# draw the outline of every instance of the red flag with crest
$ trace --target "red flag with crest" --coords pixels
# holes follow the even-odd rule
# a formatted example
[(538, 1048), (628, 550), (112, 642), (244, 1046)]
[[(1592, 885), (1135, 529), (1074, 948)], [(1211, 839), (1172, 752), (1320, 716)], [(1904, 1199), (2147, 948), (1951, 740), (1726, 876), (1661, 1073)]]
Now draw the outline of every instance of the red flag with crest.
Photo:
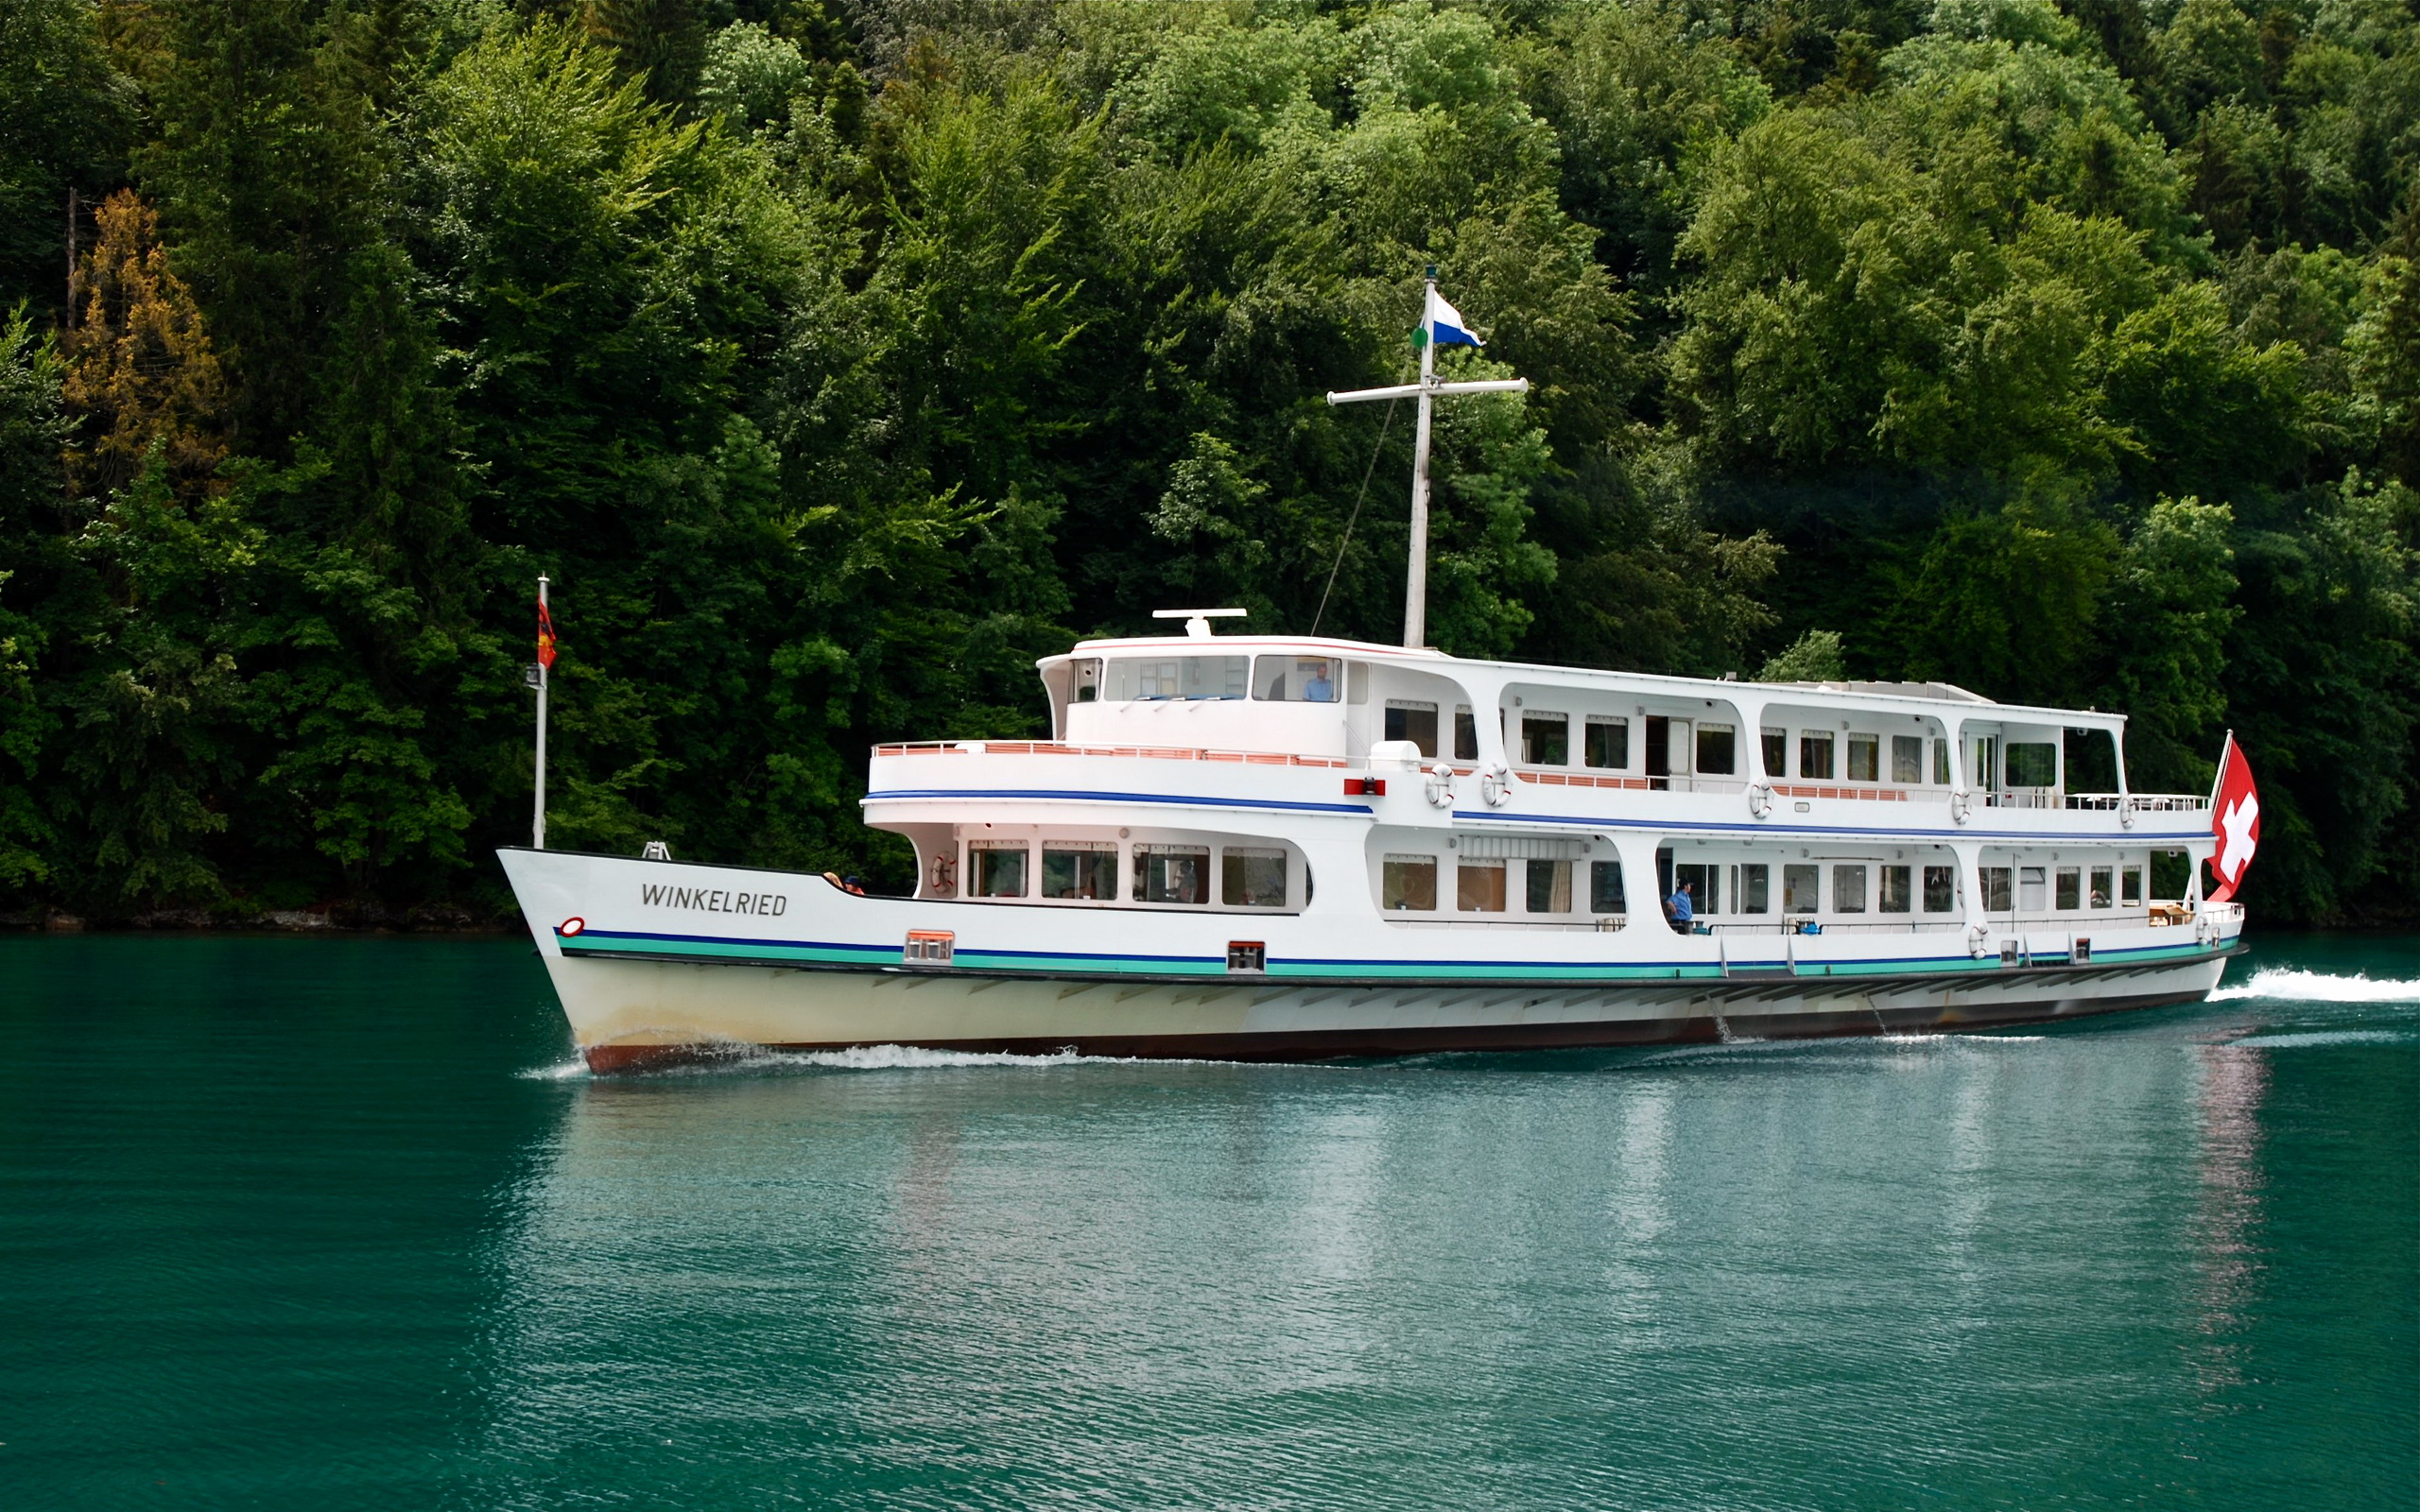
[(2258, 839), (2260, 809), (2256, 783), (2248, 762), (2230, 730), (2222, 754), (2212, 802), (2213, 832), (2221, 844), (2210, 864), (2219, 885), (2206, 894), (2209, 902), (2226, 902), (2235, 894), (2253, 859)]
[(541, 665), (550, 670), (557, 658), (556, 638), (547, 604), (543, 595), (538, 602), (537, 659)]

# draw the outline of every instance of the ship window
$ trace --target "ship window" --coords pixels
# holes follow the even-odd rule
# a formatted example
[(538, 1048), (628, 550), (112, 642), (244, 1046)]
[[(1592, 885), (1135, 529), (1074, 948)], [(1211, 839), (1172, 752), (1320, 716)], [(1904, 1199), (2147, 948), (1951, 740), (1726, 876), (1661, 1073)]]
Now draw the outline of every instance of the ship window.
[(2046, 868), (2039, 867), (2020, 868), (2019, 885), (2019, 906), (2024, 912), (2036, 913), (2043, 911), (2046, 906)]
[(1573, 863), (1569, 861), (1531, 859), (1527, 862), (1526, 908), (1531, 914), (1565, 915), (1573, 910)]
[(1987, 912), (2010, 912), (2013, 908), (2011, 893), (2012, 868), (2004, 867), (1984, 867), (1979, 869), (1984, 897), (1984, 906)]
[(1438, 708), (1435, 703), (1397, 699), (1388, 699), (1384, 713), (1385, 739), (1392, 741), (1409, 741), (1415, 744), (1424, 757), (1432, 759), (1437, 755)]
[(2005, 767), (2008, 788), (2048, 788), (2057, 784), (2057, 747), (2054, 744), (2013, 742), (2005, 748)]
[(1179, 656), (1171, 657), (1111, 659), (1106, 665), (1106, 698), (1110, 700), (1237, 699), (1245, 697), (1251, 660), (1240, 656)]
[(1527, 712), (1521, 717), (1521, 760), (1527, 765), (1562, 765), (1567, 763), (1569, 719), (1565, 713)]
[(1340, 701), (1339, 683), (1342, 666), (1338, 659), (1314, 656), (1286, 655), (1264, 655), (1255, 660), (1253, 696), (1259, 700), (1330, 703)]
[(1956, 901), (1955, 870), (1951, 866), (1927, 866), (1923, 868), (1924, 911), (1927, 913), (1945, 913), (1954, 911)]
[(1690, 887), (1693, 916), (1707, 916), (1719, 914), (1721, 910), (1720, 886), (1721, 866), (1692, 864), (1678, 864), (1673, 868), (1675, 892), (1684, 883)]
[(1764, 914), (1770, 910), (1770, 875), (1768, 864), (1742, 864), (1738, 868), (1738, 882), (1736, 889), (1739, 913), (1744, 914)]
[(1224, 848), (1221, 858), (1221, 902), (1228, 906), (1284, 908), (1288, 900), (1288, 854), (1282, 848)]
[(977, 897), (1020, 897), (1025, 896), (1028, 849), (1024, 841), (977, 839), (968, 842), (971, 894)]
[(1904, 866), (1885, 866), (1880, 868), (1878, 912), (1893, 914), (1910, 914), (1913, 907), (1910, 868)]
[(2081, 870), (2074, 868), (2061, 868), (2056, 871), (2055, 882), (2056, 908), (2065, 911), (2072, 911), (2081, 907)]
[(1892, 739), (1892, 781), (1900, 783), (1915, 784), (1923, 782), (1924, 739), (1920, 736), (1895, 735)]
[(1075, 679), (1074, 702), (1094, 702), (1099, 696), (1101, 663), (1098, 659), (1080, 659), (1073, 663)]
[(1831, 779), (1834, 775), (1834, 738), (1830, 732), (1803, 731), (1801, 735), (1799, 775), (1803, 778)]
[(1788, 738), (1786, 730), (1765, 728), (1760, 732), (1762, 747), (1763, 776), (1769, 779), (1786, 778), (1789, 774), (1788, 765)]
[(1950, 743), (1945, 739), (1935, 739), (1932, 743), (1934, 755), (1933, 771), (1934, 785), (1946, 786), (1951, 782)]
[(1457, 908), (1461, 911), (1503, 912), (1507, 905), (1507, 884), (1505, 864), (1499, 860), (1465, 860), (1458, 865)]
[(1389, 854), (1382, 860), (1382, 906), (1386, 911), (1411, 910), (1428, 911), (1436, 909), (1438, 863), (1434, 856)]
[(2125, 868), (2121, 874), (2122, 887), (2121, 902), (2124, 906), (2132, 907), (2140, 905), (2143, 898), (2142, 880), (2142, 870), (2138, 868)]
[(2096, 910), (2110, 907), (2114, 898), (2114, 876), (2112, 868), (2094, 868), (2090, 875), (2090, 891), (2088, 905)]
[(1207, 882), (1210, 850), (1205, 847), (1161, 845), (1137, 845), (1134, 850), (1134, 875), (1132, 891), (1133, 901), (1159, 903), (1200, 904), (1208, 902)]
[(1867, 907), (1867, 868), (1861, 865), (1838, 865), (1833, 868), (1834, 910), (1842, 913), (1863, 913)]
[(1469, 705), (1457, 705), (1454, 717), (1454, 759), (1458, 761), (1478, 761), (1477, 723)]
[(1710, 725), (1701, 723), (1696, 730), (1696, 770), (1701, 774), (1729, 775), (1735, 772), (1737, 764), (1737, 737), (1735, 728), (1727, 725)]
[(1117, 859), (1115, 843), (1046, 840), (1042, 848), (1041, 896), (1047, 899), (1108, 900), (1115, 897)]
[(1783, 912), (1787, 914), (1812, 914), (1819, 910), (1821, 867), (1810, 864), (1787, 864), (1783, 869)]
[(1590, 716), (1585, 723), (1583, 758), (1588, 767), (1625, 771), (1630, 765), (1630, 727), (1627, 717)]
[(1847, 738), (1847, 780), (1854, 782), (1879, 782), (1879, 739), (1876, 735), (1852, 733)]
[(1596, 914), (1626, 914), (1627, 909), (1622, 868), (1618, 860), (1591, 862), (1590, 867), (1590, 911)]

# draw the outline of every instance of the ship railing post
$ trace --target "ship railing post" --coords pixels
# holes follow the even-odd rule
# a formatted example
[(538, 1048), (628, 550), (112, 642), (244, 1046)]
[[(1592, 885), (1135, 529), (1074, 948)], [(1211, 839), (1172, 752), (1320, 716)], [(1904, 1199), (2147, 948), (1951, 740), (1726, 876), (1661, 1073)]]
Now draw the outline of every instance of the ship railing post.
[[(545, 850), (545, 795), (549, 667), (543, 657), (537, 665), (533, 813), (533, 850)], [(543, 617), (547, 610), (549, 578), (543, 575), (538, 578), (539, 601)]]

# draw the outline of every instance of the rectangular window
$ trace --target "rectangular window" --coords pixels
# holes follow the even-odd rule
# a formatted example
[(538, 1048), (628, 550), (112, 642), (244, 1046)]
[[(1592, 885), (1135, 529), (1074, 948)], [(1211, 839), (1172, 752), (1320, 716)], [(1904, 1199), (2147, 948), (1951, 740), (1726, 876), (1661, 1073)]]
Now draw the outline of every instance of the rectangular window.
[(1987, 912), (2007, 913), (2013, 910), (2011, 889), (2013, 869), (2005, 867), (1984, 867), (1979, 869), (1984, 897), (1984, 906)]
[(1867, 868), (1861, 865), (1836, 865), (1833, 869), (1834, 911), (1843, 913), (1863, 913), (1867, 906)]
[(1766, 728), (1760, 730), (1762, 749), (1763, 774), (1766, 779), (1783, 779), (1788, 777), (1788, 737), (1785, 730)]
[(1134, 848), (1134, 877), (1132, 894), (1134, 901), (1159, 903), (1201, 904), (1208, 902), (1209, 850), (1205, 847), (1156, 845), (1139, 845)]
[(1096, 701), (1099, 695), (1099, 684), (1101, 673), (1101, 661), (1098, 658), (1078, 660), (1073, 663), (1074, 679), (1073, 701), (1080, 703)]
[(1769, 865), (1759, 864), (1742, 864), (1738, 868), (1738, 881), (1737, 890), (1738, 911), (1743, 914), (1763, 914), (1770, 911)]
[(2019, 905), (2022, 912), (2038, 913), (2044, 911), (2047, 905), (2047, 885), (2046, 868), (2041, 867), (2026, 867), (2019, 869)]
[(1620, 863), (1616, 861), (1593, 861), (1590, 866), (1590, 911), (1596, 914), (1626, 914), (1627, 910), (1622, 868)]
[(1340, 701), (1341, 662), (1332, 657), (1288, 655), (1264, 655), (1254, 661), (1253, 697), (1260, 700), (1332, 703)]
[(1948, 866), (1927, 866), (1923, 868), (1924, 911), (1927, 913), (1950, 913), (1956, 908), (1956, 889), (1955, 869)]
[(1830, 779), (1834, 776), (1834, 737), (1828, 732), (1814, 732), (1803, 731), (1800, 740), (1800, 760), (1798, 775), (1803, 778)]
[(1027, 890), (1028, 847), (1023, 841), (976, 840), (968, 842), (972, 897), (1023, 897)]
[(1527, 712), (1521, 715), (1521, 762), (1529, 765), (1562, 765), (1567, 764), (1569, 717), (1564, 713)]
[(2057, 869), (2055, 879), (2056, 907), (2063, 911), (2072, 911), (2081, 907), (2081, 870), (2074, 868), (2062, 868)]
[(1044, 841), (1042, 855), (1042, 897), (1049, 899), (1108, 900), (1115, 897), (1117, 858), (1115, 842)]
[(1786, 864), (1783, 868), (1783, 913), (1788, 914), (1812, 914), (1819, 911), (1821, 867), (1813, 864)]
[(1879, 739), (1876, 735), (1852, 733), (1847, 738), (1847, 780), (1854, 782), (1879, 782)]
[(1288, 856), (1284, 849), (1227, 847), (1221, 853), (1221, 902), (1227, 906), (1283, 908), (1288, 902)]
[(1899, 783), (1914, 784), (1923, 782), (1924, 740), (1920, 736), (1895, 735), (1892, 737), (1892, 782)]
[(1951, 782), (1950, 743), (1945, 739), (1937, 739), (1932, 742), (1934, 756), (1933, 784), (1946, 787)]
[(1625, 717), (1589, 716), (1584, 727), (1584, 760), (1587, 766), (1614, 770), (1627, 770), (1630, 765), (1630, 724)]
[(1720, 865), (1682, 864), (1674, 867), (1675, 891), (1686, 885), (1691, 898), (1693, 915), (1702, 917), (1719, 914), (1721, 910), (1720, 883), (1722, 868)]
[(2121, 873), (2122, 889), (2121, 902), (2124, 906), (2131, 907), (2139, 906), (2143, 902), (2142, 870), (2138, 868), (2125, 868)]
[(1436, 909), (1438, 864), (1434, 856), (1388, 854), (1382, 860), (1382, 907), (1387, 911), (1430, 911)]
[(1240, 656), (1184, 656), (1112, 659), (1107, 662), (1107, 700), (1240, 699), (1246, 696), (1250, 676), (1251, 659)]
[(1500, 860), (1461, 860), (1458, 867), (1457, 908), (1461, 911), (1505, 912), (1507, 904), (1506, 865)]
[(2114, 901), (2114, 868), (2104, 867), (2093, 868), (2090, 874), (2090, 891), (2088, 899), (2088, 906), (2095, 909), (2103, 909), (2111, 906)]
[(2057, 784), (2057, 747), (2055, 744), (2016, 742), (2007, 745), (2005, 752), (2006, 785), (2011, 788), (2048, 788)]
[(1434, 759), (1438, 750), (1438, 705), (1431, 703), (1389, 698), (1384, 711), (1384, 739), (1391, 741), (1410, 741), (1417, 746), (1423, 757)]
[(1733, 726), (1701, 724), (1697, 726), (1696, 746), (1696, 770), (1701, 774), (1730, 775), (1737, 770), (1737, 735)]
[(1456, 707), (1454, 718), (1454, 760), (1459, 761), (1477, 762), (1478, 753), (1475, 717), (1469, 706), (1461, 705)]
[(1573, 863), (1565, 860), (1530, 859), (1526, 864), (1526, 909), (1530, 914), (1566, 915), (1573, 910)]
[(1878, 912), (1893, 914), (1908, 914), (1913, 911), (1911, 868), (1905, 866), (1885, 866), (1880, 868)]

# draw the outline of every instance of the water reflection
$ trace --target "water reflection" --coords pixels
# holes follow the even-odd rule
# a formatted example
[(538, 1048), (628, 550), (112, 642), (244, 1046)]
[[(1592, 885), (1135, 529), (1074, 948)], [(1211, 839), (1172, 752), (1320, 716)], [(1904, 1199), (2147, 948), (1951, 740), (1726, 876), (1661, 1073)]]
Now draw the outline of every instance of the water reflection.
[(2263, 1187), (2261, 1109), (2271, 1077), (2266, 1053), (2234, 1042), (2196, 1046), (2199, 1198), (2188, 1232), (2197, 1278), (2199, 1340), (2193, 1351), (2200, 1388), (2208, 1395), (2243, 1382), (2243, 1334), (2258, 1292), (2262, 1263), (2256, 1236), (2260, 1224)]

